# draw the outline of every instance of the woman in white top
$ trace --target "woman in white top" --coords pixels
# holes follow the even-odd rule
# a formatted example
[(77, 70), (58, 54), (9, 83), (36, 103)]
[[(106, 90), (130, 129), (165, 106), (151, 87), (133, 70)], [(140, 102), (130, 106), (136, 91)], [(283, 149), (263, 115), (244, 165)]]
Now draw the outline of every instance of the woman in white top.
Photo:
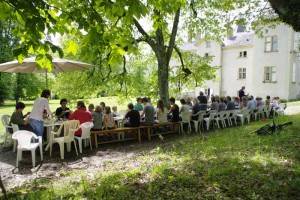
[(115, 128), (115, 122), (113, 116), (111, 112), (111, 108), (108, 106), (106, 106), (105, 109), (103, 121), (104, 123), (104, 128), (107, 129), (111, 129)]
[(168, 122), (167, 116), (168, 114), (168, 110), (164, 105), (162, 100), (159, 100), (157, 103), (157, 111), (156, 109), (157, 119), (158, 123), (161, 123)]
[(190, 107), (187, 105), (185, 99), (180, 99), (180, 103), (182, 104), (180, 111), (180, 115), (182, 119), (182, 121), (189, 121), (191, 117)]
[(44, 124), (43, 119), (49, 115), (51, 115), (51, 112), (49, 106), (48, 98), (49, 98), (51, 94), (50, 90), (47, 89), (42, 91), (41, 97), (35, 100), (32, 110), (29, 116), (29, 121), (34, 133), (38, 136), (43, 136), (44, 128)]

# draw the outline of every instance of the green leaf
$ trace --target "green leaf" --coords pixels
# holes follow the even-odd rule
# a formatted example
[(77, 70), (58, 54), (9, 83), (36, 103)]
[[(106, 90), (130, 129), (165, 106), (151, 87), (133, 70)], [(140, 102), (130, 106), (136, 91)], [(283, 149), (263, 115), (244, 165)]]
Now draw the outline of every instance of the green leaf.
[(65, 50), (67, 54), (76, 55), (76, 54), (78, 51), (79, 47), (77, 43), (75, 41), (71, 40), (67, 42)]
[(36, 62), (39, 67), (43, 69), (45, 69), (50, 72), (52, 71), (53, 64), (52, 63), (52, 56), (48, 54), (44, 55), (37, 55), (36, 58)]

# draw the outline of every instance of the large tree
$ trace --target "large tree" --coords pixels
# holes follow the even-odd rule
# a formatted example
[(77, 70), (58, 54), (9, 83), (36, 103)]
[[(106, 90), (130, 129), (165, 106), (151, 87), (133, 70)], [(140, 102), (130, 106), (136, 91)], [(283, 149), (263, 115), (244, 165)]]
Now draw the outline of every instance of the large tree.
[(298, 0), (269, 0), (270, 3), (272, 7), (278, 15), (281, 20), (286, 23), (291, 25), (294, 29), (294, 30), (299, 32), (300, 30), (300, 1)]
[[(62, 56), (62, 50), (50, 42), (48, 35), (57, 33), (67, 34), (69, 38), (74, 38), (68, 44), (67, 49), (77, 53), (76, 47), (80, 46), (80, 50), (82, 58), (95, 64), (97, 70), (101, 75), (100, 81), (104, 82), (113, 79), (123, 79), (127, 73), (127, 55), (137, 54), (139, 42), (147, 43), (155, 55), (157, 63), (157, 71), (159, 96), (166, 103), (169, 96), (169, 64), (175, 48), (180, 56), (180, 51), (178, 43), (178, 28), (181, 34), (186, 34), (190, 39), (201, 33), (206, 37), (210, 38), (214, 37), (218, 38), (227, 32), (234, 23), (240, 23), (244, 24), (252, 20), (256, 20), (256, 16), (263, 17), (264, 0), (147, 0), (88, 0), (30, 0), (26, 1), (20, 0), (5, 0), (0, 3), (0, 7), (2, 11), (1, 18), (14, 19), (18, 25), (15, 30), (16, 35), (21, 39), (20, 47), (15, 52), (20, 61), (30, 53), (38, 54), (37, 61), (46, 68), (51, 68), (51, 58), (50, 51), (57, 52)], [(185, 65), (182, 58), (182, 68), (184, 72), (190, 72)], [(121, 69), (121, 72), (112, 77), (113, 71)]]

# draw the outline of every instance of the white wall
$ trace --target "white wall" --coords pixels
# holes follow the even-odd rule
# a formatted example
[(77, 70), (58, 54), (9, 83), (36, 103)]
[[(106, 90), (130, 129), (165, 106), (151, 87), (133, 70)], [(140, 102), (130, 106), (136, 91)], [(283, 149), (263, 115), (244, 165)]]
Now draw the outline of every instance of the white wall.
[(296, 68), (296, 80), (295, 82), (291, 82), (293, 81), (292, 76), (293, 78), (293, 72), (294, 71), (290, 70), (290, 76), (289, 95), (289, 99), (295, 99), (300, 98), (300, 60), (299, 41), (300, 33), (291, 32), (294, 43), (292, 43), (292, 49), (293, 49), (291, 57), (291, 65), (295, 64)]
[[(219, 42), (212, 41), (210, 42), (211, 46), (210, 47), (206, 47), (206, 42), (203, 40), (201, 40), (196, 43), (197, 49), (197, 53), (201, 56), (205, 56), (205, 52), (209, 54), (209, 56), (213, 56), (211, 64), (211, 66), (221, 66), (221, 55), (222, 51), (221, 44), (217, 43)], [(221, 73), (221, 69), (217, 69), (216, 72), (216, 78), (213, 80), (206, 80), (202, 86), (195, 89), (195, 92), (198, 97), (200, 91), (203, 91), (208, 88), (212, 89), (213, 92), (210, 94), (220, 94), (220, 87)]]
[[(221, 95), (224, 96), (237, 96), (237, 91), (243, 86), (247, 87), (246, 88), (246, 93), (251, 92), (252, 90), (251, 80), (252, 72), (253, 49), (253, 48), (252, 44), (247, 46), (241, 47), (231, 47), (223, 48), (222, 58), (222, 90)], [(238, 79), (238, 69), (241, 68), (246, 68), (246, 79)], [(241, 51), (247, 51), (247, 56), (245, 59), (244, 57), (240, 58), (239, 55)]]
[[(211, 42), (211, 47), (207, 48), (204, 40), (201, 40), (196, 43), (197, 48), (197, 53), (203, 56), (207, 53), (212, 56), (214, 56), (212, 65), (217, 66), (221, 66), (221, 69), (217, 71), (217, 76), (216, 80), (207, 80), (202, 87), (196, 88), (195, 92), (197, 96), (200, 90), (204, 91), (205, 88), (212, 88), (215, 94), (226, 96), (236, 96), (238, 91), (242, 86), (246, 86), (246, 93), (256, 96), (264, 97), (268, 95), (272, 97), (277, 96), (281, 98), (290, 99), (300, 98), (300, 51), (298, 48), (298, 58), (295, 49), (294, 39), (297, 38), (295, 32), (287, 25), (282, 24), (272, 28), (264, 28), (264, 37), (260, 37), (254, 34), (248, 34), (250, 38), (250, 42), (244, 45), (240, 43), (227, 46), (221, 48), (220, 44), (216, 42)], [(273, 36), (277, 34), (278, 42), (278, 52), (265, 52), (265, 36)], [(264, 66), (276, 66), (276, 83), (264, 83)], [(242, 68), (245, 67), (247, 71), (245, 80), (238, 80), (238, 68)], [(292, 82), (293, 71), (292, 70), (293, 63), (296, 63), (296, 82)], [(247, 50), (247, 58), (239, 58), (239, 52)], [(300, 40), (300, 35), (297, 39)]]
[[(274, 29), (268, 28), (268, 33), (265, 32), (262, 38), (255, 36), (254, 41), (254, 60), (253, 64), (254, 74), (252, 78), (252, 84), (253, 88), (251, 92), (256, 96), (264, 97), (267, 95), (273, 96), (277, 96), (288, 99), (289, 97), (289, 91), (290, 71), (291, 67), (289, 61), (291, 54), (290, 55), (291, 45), (290, 41), (292, 40), (291, 35), (291, 30), (288, 26), (284, 25), (279, 25)], [(272, 36), (277, 34), (278, 40), (278, 52), (265, 52), (265, 36)], [(264, 83), (264, 66), (276, 66), (276, 83)]]

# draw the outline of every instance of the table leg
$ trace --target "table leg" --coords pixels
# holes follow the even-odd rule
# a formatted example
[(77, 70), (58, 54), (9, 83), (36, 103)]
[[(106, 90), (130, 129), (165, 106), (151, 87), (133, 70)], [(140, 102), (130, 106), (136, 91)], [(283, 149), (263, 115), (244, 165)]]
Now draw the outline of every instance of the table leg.
[(151, 128), (147, 128), (148, 137), (148, 141), (151, 141)]
[(140, 129), (137, 129), (138, 133), (138, 142), (141, 143), (141, 136)]

